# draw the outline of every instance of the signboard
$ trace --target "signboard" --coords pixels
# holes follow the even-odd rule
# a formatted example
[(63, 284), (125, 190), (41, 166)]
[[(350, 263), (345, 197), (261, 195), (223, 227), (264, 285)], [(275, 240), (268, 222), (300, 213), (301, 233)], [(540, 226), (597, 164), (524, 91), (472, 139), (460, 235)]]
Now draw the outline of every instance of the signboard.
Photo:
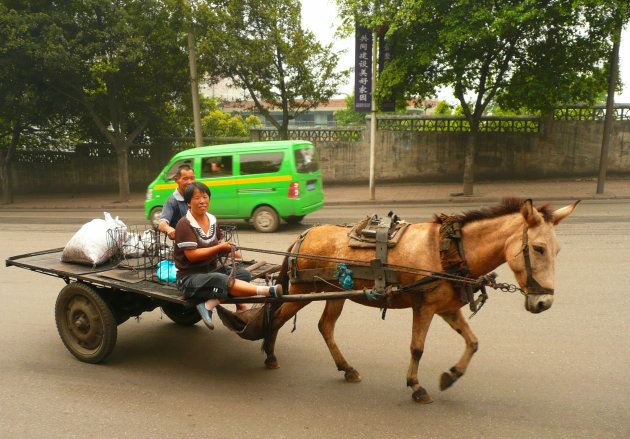
[(368, 28), (357, 25), (355, 35), (355, 88), (354, 93), (355, 99), (354, 103), (355, 111), (360, 112), (371, 112), (372, 70), (372, 34)]
[[(388, 26), (383, 26), (379, 33), (379, 57), (378, 61), (379, 65), (379, 76), (393, 57), (393, 49), (392, 45), (389, 45), (385, 39), (385, 35), (388, 30)], [(395, 96), (392, 89), (382, 101), (380, 108), (381, 111), (387, 112), (391, 112), (395, 111)]]

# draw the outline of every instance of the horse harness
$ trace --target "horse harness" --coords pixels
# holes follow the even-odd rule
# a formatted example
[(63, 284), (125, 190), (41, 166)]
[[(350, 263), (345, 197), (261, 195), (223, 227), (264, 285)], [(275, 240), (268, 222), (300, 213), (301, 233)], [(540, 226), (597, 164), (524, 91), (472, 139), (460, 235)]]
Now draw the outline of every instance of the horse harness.
[[(441, 222), (440, 233), (440, 257), (443, 269), (448, 273), (473, 279), (470, 275), (470, 270), (467, 263), (461, 238), (461, 224), (456, 216), (448, 216), (443, 214), (439, 216)], [(524, 258), (526, 273), (526, 291), (517, 287), (511, 288), (505, 284), (497, 284), (492, 281), (488, 284), (492, 287), (511, 292), (518, 289), (526, 296), (531, 295), (554, 294), (554, 290), (542, 286), (534, 279), (532, 269), (528, 239), (528, 227), (525, 223), (523, 227), (521, 248)], [(460, 291), (460, 300), (465, 303), (469, 303), (471, 311), (475, 313), (480, 309), (488, 298), (484, 283), (477, 283), (453, 281), (454, 287)], [(482, 293), (475, 299), (474, 294), (480, 291)]]
[[(472, 279), (470, 275), (470, 270), (465, 255), (462, 241), (461, 224), (457, 217), (441, 214), (439, 217), (441, 224), (439, 233), (440, 237), (439, 245), (440, 259), (443, 270), (447, 273)], [(464, 304), (469, 303), (470, 308), (473, 313), (478, 312), (485, 303), (488, 297), (484, 284), (452, 281), (454, 288), (460, 292), (460, 299)], [(476, 298), (473, 296), (478, 292), (482, 293)]]
[(533, 278), (530, 256), (529, 252), (528, 237), (528, 228), (526, 223), (523, 228), (522, 245), (522, 251), (524, 256), (526, 271), (527, 278), (526, 279), (526, 284), (527, 290), (524, 294), (527, 296), (528, 294), (535, 295), (539, 295), (546, 294), (553, 295), (555, 290), (543, 287)]
[[(346, 227), (353, 227), (349, 234), (354, 248), (375, 248), (375, 258), (369, 261), (369, 266), (342, 262), (335, 267), (328, 267), (309, 269), (298, 269), (297, 262), (300, 247), (311, 228), (302, 233), (288, 256), (288, 272), (292, 284), (338, 281), (344, 289), (353, 289), (353, 279), (374, 280), (374, 288), (366, 291), (366, 296), (371, 300), (385, 299), (389, 305), (394, 294), (413, 292), (419, 294), (422, 301), (422, 294), (437, 288), (437, 284), (427, 289), (421, 287), (446, 279), (438, 276), (427, 276), (410, 284), (398, 286), (398, 270), (386, 267), (388, 248), (396, 245), (408, 223), (400, 222), (398, 216), (390, 212), (386, 218), (380, 219), (375, 215), (355, 225)], [(472, 277), (465, 255), (462, 241), (461, 224), (457, 216), (450, 216), (442, 214), (439, 218), (441, 224), (439, 233), (440, 237), (439, 247), (441, 264), (445, 274), (454, 277), (448, 280), (460, 294), (460, 299), (464, 304), (468, 303), (473, 315), (477, 313), (489, 298), (485, 288), (487, 286), (509, 292), (520, 290), (523, 295), (553, 294), (555, 290), (543, 287), (533, 278), (528, 241), (528, 227), (524, 225), (522, 239), (522, 250), (524, 257), (527, 276), (525, 291), (513, 285), (495, 283), (495, 273), (476, 279)]]
[(375, 248), (375, 258), (369, 261), (369, 265), (342, 263), (335, 267), (331, 267), (308, 269), (298, 269), (297, 261), (301, 244), (311, 229), (307, 230), (300, 235), (288, 258), (288, 270), (291, 283), (296, 284), (303, 283), (337, 281), (345, 289), (352, 289), (353, 285), (352, 279), (369, 280), (374, 280), (374, 289), (365, 291), (369, 300), (378, 300), (385, 299), (390, 306), (393, 295), (408, 292), (422, 293), (436, 289), (437, 285), (428, 289), (419, 288), (425, 284), (434, 283), (437, 279), (428, 277), (404, 286), (397, 286), (398, 280), (398, 273), (395, 269), (387, 268), (388, 249), (396, 245), (409, 224), (399, 219), (393, 212), (389, 212), (388, 216), (380, 219), (376, 214), (366, 218), (355, 225), (343, 225), (352, 228), (348, 235), (350, 239), (349, 246), (353, 248)]

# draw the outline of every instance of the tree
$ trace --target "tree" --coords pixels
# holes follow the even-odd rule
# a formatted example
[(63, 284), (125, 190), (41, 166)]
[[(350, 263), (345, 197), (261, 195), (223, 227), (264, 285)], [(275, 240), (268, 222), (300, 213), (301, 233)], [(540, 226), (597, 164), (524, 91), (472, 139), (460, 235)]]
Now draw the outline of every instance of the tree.
[(354, 108), (354, 93), (345, 97), (346, 108), (334, 112), (334, 116), (338, 124), (342, 126), (355, 125), (365, 125), (366, 112), (356, 112)]
[(443, 115), (448, 116), (446, 115), (451, 115), (452, 111), (452, 107), (445, 101), (441, 101), (436, 105), (435, 115)]
[(57, 5), (61, 10), (57, 24), (63, 33), (51, 43), (46, 66), (50, 74), (50, 86), (71, 101), (78, 110), (80, 121), (88, 137), (106, 139), (112, 146), (117, 158), (119, 192), (121, 200), (129, 197), (128, 155), (130, 146), (138, 139), (157, 133), (161, 120), (170, 113), (173, 100), (186, 91), (188, 83), (188, 61), (184, 49), (186, 36), (181, 2), (174, 0), (128, 0), (124, 2), (113, 2), (106, 0), (79, 1), (66, 1)]
[(0, 178), (3, 196), (2, 202), (6, 204), (13, 202), (12, 177), (12, 164), (17, 151), (29, 148), (50, 148), (58, 145), (61, 132), (63, 138), (68, 135), (68, 125), (71, 121), (67, 104), (46, 85), (41, 67), (47, 52), (47, 44), (46, 35), (52, 31), (53, 26), (52, 17), (54, 10), (48, 2), (3, 1), (0, 6)]
[(445, 86), (452, 88), (470, 128), (465, 148), (463, 191), (465, 195), (472, 195), (474, 158), (481, 118), (489, 104), (495, 100), (505, 109), (526, 107), (531, 110), (547, 111), (558, 104), (577, 101), (590, 102), (605, 89), (605, 57), (610, 43), (607, 23), (611, 20), (609, 8), (602, 2), (586, 0), (534, 0), (526, 1), (516, 0), (500, 2), (484, 0), (425, 0), (414, 2), (395, 3), (363, 0), (338, 0), (347, 25), (357, 19), (371, 28), (378, 28), (386, 22), (390, 24), (387, 36), (394, 46), (395, 57), (385, 70), (378, 83), (378, 94), (392, 87), (399, 87), (412, 95), (423, 98), (435, 95), (438, 87)]
[(225, 113), (219, 109), (212, 111), (207, 115), (202, 118), (203, 135), (210, 137), (249, 137), (249, 129), (261, 126), (261, 122), (256, 116), (252, 115), (243, 120), (242, 116), (238, 115), (233, 116), (229, 113)]
[[(198, 31), (200, 63), (212, 78), (230, 78), (235, 86), (246, 90), (252, 98), (256, 111), (267, 119), (279, 132), (280, 138), (287, 139), (289, 119), (329, 101), (347, 76), (347, 72), (336, 72), (339, 55), (332, 50), (332, 45), (322, 45), (316, 39), (313, 33), (301, 27), (301, 8), (298, 0), (221, 0), (199, 5), (198, 15), (200, 19)], [(277, 120), (270, 114), (270, 106), (281, 109), (283, 120)]]

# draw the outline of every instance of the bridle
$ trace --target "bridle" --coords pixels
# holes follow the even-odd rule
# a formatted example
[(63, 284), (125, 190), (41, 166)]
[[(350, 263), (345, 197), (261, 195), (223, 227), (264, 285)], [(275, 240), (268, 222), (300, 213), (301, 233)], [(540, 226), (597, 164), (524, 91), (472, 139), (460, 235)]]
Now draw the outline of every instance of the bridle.
[(526, 223), (523, 228), (522, 245), (522, 251), (524, 258), (527, 277), (526, 281), (526, 285), (527, 291), (522, 292), (525, 296), (530, 295), (553, 295), (555, 290), (543, 287), (534, 279), (532, 272), (528, 241), (528, 228)]

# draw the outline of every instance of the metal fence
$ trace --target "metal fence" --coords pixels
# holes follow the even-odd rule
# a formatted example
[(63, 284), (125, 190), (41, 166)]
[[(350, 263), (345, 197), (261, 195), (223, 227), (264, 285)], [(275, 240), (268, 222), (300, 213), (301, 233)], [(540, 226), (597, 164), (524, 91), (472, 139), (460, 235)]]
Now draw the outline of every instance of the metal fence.
[[(605, 119), (606, 113), (606, 107), (602, 105), (587, 106), (581, 105), (574, 105), (554, 109), (553, 116), (555, 120), (580, 121), (600, 121)], [(613, 107), (613, 120), (630, 120), (630, 104), (618, 104)]]
[[(379, 115), (377, 118), (377, 130), (398, 131), (433, 132), (470, 132), (470, 123), (462, 116), (399, 116)], [(538, 133), (540, 129), (540, 120), (538, 117), (526, 116), (511, 116), (507, 117), (497, 116), (491, 116), (480, 119), (479, 132), (513, 133)]]

